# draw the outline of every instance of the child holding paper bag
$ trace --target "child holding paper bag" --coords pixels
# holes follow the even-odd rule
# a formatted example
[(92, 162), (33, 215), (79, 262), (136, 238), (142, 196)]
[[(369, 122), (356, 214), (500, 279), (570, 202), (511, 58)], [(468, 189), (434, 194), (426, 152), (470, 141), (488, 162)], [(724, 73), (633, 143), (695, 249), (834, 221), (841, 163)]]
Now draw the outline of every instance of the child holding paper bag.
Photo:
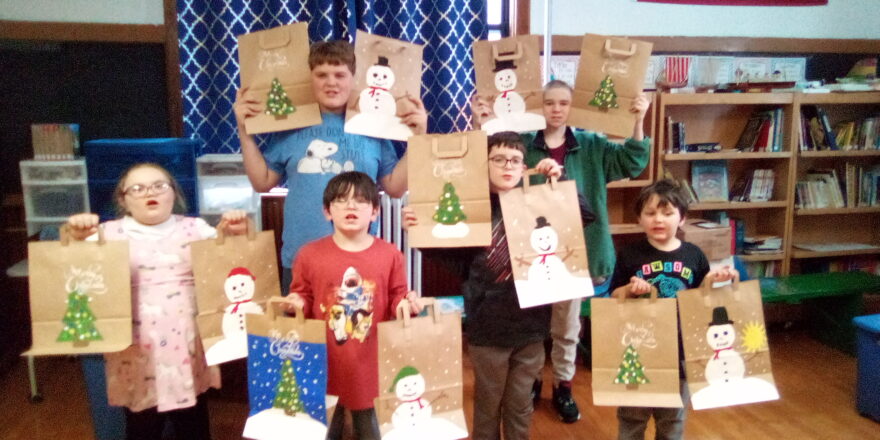
[[(217, 231), (203, 220), (172, 214), (185, 211), (185, 202), (179, 186), (167, 170), (156, 164), (142, 163), (132, 167), (122, 175), (114, 193), (122, 218), (99, 224), (98, 215), (87, 213), (71, 216), (67, 222), (73, 238), (78, 240), (96, 238), (98, 227), (102, 227), (107, 240), (129, 240), (132, 280), (132, 299), (134, 323), (133, 344), (122, 352), (105, 354), (108, 400), (111, 405), (125, 407), (127, 439), (161, 439), (166, 419), (170, 420), (179, 438), (198, 439), (211, 439), (206, 401), (197, 397), (211, 387), (220, 387), (219, 369), (207, 367), (196, 326), (195, 294), (189, 243), (215, 236)], [(246, 212), (237, 210), (224, 213), (221, 223), (226, 225), (228, 234), (245, 233)]]
[[(686, 199), (677, 183), (666, 178), (644, 188), (640, 193), (636, 203), (639, 224), (645, 231), (646, 239), (621, 250), (611, 281), (611, 288), (615, 295), (638, 296), (649, 293), (652, 287), (658, 288), (658, 297), (673, 298), (682, 290), (698, 287), (707, 276), (717, 282), (729, 281), (739, 275), (735, 269), (724, 267), (710, 271), (708, 260), (697, 246), (676, 238), (677, 229), (684, 224), (688, 208)], [(619, 439), (642, 439), (649, 419), (654, 416), (658, 439), (682, 439), (688, 396), (683, 365), (680, 370), (683, 408), (619, 407), (617, 413), (619, 424)], [(681, 351), (678, 356), (683, 359)]]

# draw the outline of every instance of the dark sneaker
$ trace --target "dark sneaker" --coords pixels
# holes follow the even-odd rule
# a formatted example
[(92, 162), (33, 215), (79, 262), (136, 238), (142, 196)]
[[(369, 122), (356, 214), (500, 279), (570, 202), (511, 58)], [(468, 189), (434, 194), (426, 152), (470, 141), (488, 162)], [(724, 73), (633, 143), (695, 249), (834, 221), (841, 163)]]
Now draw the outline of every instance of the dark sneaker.
[(531, 392), (531, 396), (532, 400), (535, 405), (540, 401), (541, 395), (541, 391), (543, 383), (541, 379), (537, 379), (533, 384)]
[(580, 413), (577, 405), (572, 395), (571, 387), (571, 383), (567, 381), (559, 382), (559, 386), (553, 388), (553, 398), (552, 396), (553, 405), (562, 421), (568, 424), (573, 423), (580, 419)]

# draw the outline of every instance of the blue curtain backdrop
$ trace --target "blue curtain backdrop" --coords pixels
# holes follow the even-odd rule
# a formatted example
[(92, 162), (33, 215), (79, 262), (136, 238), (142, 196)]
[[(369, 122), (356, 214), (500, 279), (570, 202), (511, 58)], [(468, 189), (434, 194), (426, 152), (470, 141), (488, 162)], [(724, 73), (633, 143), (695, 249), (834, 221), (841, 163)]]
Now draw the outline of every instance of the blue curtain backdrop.
[(424, 55), (422, 96), (429, 114), (429, 131), (443, 133), (467, 129), (470, 123), (466, 113), (469, 97), (474, 89), (471, 47), (474, 41), (486, 38), (485, 0), (323, 0), (299, 0), (291, 1), (269, 0), (177, 0), (185, 136), (199, 138), (204, 142), (204, 153), (236, 153), (239, 148), (232, 105), (239, 82), (239, 71), (236, 36), (295, 22), (308, 22), (310, 39), (314, 41), (338, 39), (354, 40), (353, 29), (425, 45)]

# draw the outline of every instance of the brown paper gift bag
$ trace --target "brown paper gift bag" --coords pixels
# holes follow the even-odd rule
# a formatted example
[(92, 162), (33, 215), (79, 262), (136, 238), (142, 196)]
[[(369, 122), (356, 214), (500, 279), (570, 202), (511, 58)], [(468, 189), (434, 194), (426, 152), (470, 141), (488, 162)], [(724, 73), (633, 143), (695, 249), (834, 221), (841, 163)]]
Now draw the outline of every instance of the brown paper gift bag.
[(707, 277), (700, 288), (678, 292), (679, 309), (688, 383), (692, 405), (695, 410), (775, 400), (780, 397), (773, 378), (759, 283), (755, 280), (740, 282), (736, 280), (731, 284), (718, 288), (713, 288), (711, 279)]
[[(249, 88), (268, 108), (273, 82), (276, 78), (293, 108), (293, 112), (282, 116), (274, 116), (264, 112), (245, 121), (245, 127), (248, 134), (274, 132), (316, 125), (322, 122), (320, 111), (312, 90), (308, 60), (309, 48), (308, 23), (295, 23), (266, 30), (246, 34), (238, 36), (239, 60), (241, 75), (241, 86)], [(283, 95), (276, 95), (276, 99), (283, 100)]]
[(598, 406), (636, 406), (681, 408), (683, 404), (680, 394), (676, 300), (672, 298), (657, 298), (657, 289), (653, 288), (650, 298), (591, 298), (592, 362), (593, 367), (592, 384), (594, 404)]
[(528, 170), (523, 179), (523, 186), (500, 195), (500, 202), (520, 308), (524, 308), (594, 295), (593, 287), (588, 268), (587, 254), (575, 181), (557, 181), (554, 177), (549, 184), (529, 185), (529, 176), (535, 174), (535, 170)]
[(583, 41), (568, 125), (604, 133), (610, 136), (630, 137), (638, 115), (629, 112), (635, 98), (642, 92), (653, 44), (625, 38), (586, 34)]
[(250, 409), (242, 437), (259, 440), (279, 439), (281, 434), (307, 440), (321, 440), (325, 439), (329, 418), (336, 406), (336, 396), (326, 396), (327, 376), (326, 326), (322, 320), (305, 319), (302, 310), (298, 310), (295, 317), (285, 317), (276, 308), (286, 300), (277, 296), (268, 300), (266, 314), (250, 316), (247, 323), (248, 360), (247, 379)]
[(494, 114), (492, 119), (484, 122), (481, 128), (489, 134), (504, 131), (529, 132), (543, 129), (547, 126), (543, 115), (542, 82), (540, 62), (539, 39), (538, 35), (521, 35), (493, 41), (482, 40), (474, 43), (473, 48), (477, 94), (487, 100), (492, 106)]
[(191, 251), (198, 309), (197, 322), (208, 366), (247, 357), (245, 321), (251, 317), (263, 314), (267, 300), (273, 296), (277, 296), (280, 290), (273, 231), (256, 232), (253, 222), (248, 220), (248, 234), (237, 236), (224, 236), (223, 225), (218, 225), (216, 238), (192, 243)]
[(441, 135), (436, 134), (413, 136), (408, 141), (408, 170), (409, 204), (415, 212), (420, 224), (408, 229), (409, 246), (417, 248), (446, 247), (487, 246), (491, 243), (491, 204), (489, 199), (487, 140), (485, 132), (478, 131)]
[(98, 242), (69, 240), (69, 234), (65, 225), (61, 230), (61, 242), (29, 242), (28, 248), (29, 284), (33, 345), (25, 356), (117, 352), (131, 345), (132, 333), (131, 279), (129, 261), (129, 247), (127, 241), (105, 241), (100, 227)]
[(411, 318), (409, 314), (409, 303), (404, 299), (397, 308), (397, 320), (378, 323), (379, 365), (379, 396), (375, 400), (376, 413), (383, 440), (408, 440), (427, 437), (434, 439), (458, 439), (468, 437), (463, 407), (462, 350), (461, 316), (458, 312), (441, 314), (432, 298), (424, 298), (428, 316)]
[(355, 86), (349, 100), (346, 113), (345, 132), (381, 138), (406, 141), (413, 133), (409, 126), (403, 123), (400, 117), (412, 110), (412, 105), (406, 98), (420, 96), (423, 51), (423, 46), (390, 38), (378, 36), (359, 31), (356, 34), (354, 47), (357, 63), (355, 78)]

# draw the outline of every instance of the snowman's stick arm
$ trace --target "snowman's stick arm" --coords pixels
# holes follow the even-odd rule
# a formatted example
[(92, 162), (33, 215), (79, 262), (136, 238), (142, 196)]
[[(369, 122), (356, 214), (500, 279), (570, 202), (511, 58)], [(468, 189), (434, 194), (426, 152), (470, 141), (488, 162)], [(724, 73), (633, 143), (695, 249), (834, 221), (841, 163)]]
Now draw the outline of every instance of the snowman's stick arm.
[(561, 258), (562, 261), (564, 261), (573, 255), (574, 251), (575, 250), (571, 249), (568, 245), (564, 248), (566, 249), (565, 253)]
[(441, 399), (449, 397), (445, 392), (446, 391), (441, 391), (439, 395), (435, 398), (434, 399), (429, 401), (429, 405), (432, 405), (433, 407), (434, 402), (435, 402)]
[(519, 256), (514, 258), (518, 265), (522, 266), (526, 266), (530, 264), (525, 260), (526, 259), (522, 256)]

